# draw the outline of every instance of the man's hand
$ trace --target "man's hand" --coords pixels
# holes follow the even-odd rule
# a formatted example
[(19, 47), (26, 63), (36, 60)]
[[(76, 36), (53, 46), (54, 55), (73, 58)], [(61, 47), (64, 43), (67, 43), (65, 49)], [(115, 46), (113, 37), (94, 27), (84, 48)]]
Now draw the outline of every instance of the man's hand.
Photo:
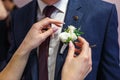
[[(80, 48), (79, 49), (75, 49), (75, 48), (72, 42), (69, 43), (69, 49), (67, 57), (65, 63), (63, 67), (62, 74), (62, 80), (83, 80), (86, 76), (92, 69), (92, 65), (91, 54), (91, 50), (87, 41), (81, 37), (78, 38), (79, 42), (76, 42), (76, 46)], [(76, 57), (75, 52), (78, 53), (79, 51), (79, 53)]]

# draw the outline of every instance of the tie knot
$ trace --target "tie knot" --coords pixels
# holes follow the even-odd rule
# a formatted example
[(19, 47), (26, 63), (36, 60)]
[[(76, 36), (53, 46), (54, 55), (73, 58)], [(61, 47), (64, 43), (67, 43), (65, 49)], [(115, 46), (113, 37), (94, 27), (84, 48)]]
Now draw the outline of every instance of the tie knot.
[(52, 13), (56, 10), (56, 7), (55, 7), (51, 5), (52, 6), (46, 6), (43, 11), (43, 13), (46, 17), (50, 17)]

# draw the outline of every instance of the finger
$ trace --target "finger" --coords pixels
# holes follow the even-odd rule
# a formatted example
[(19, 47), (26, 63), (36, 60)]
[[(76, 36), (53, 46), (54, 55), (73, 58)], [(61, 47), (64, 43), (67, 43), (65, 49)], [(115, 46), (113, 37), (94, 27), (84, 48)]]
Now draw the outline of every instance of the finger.
[(92, 67), (89, 68), (89, 69), (85, 74), (84, 78), (87, 77), (88, 74), (92, 71)]
[(75, 49), (75, 53), (80, 54), (81, 52), (81, 50), (79, 49)]
[(84, 56), (88, 54), (89, 52), (89, 45), (87, 41), (83, 38), (82, 37), (78, 37), (78, 39), (82, 44), (83, 42), (81, 53), (82, 54), (78, 56)]
[(51, 34), (58, 30), (58, 28), (54, 27), (55, 28), (50, 28), (50, 29), (39, 35), (41, 36), (42, 35), (44, 39), (45, 39), (51, 35), (53, 35)]
[(53, 32), (51, 37), (54, 38), (55, 35), (54, 34)]
[(64, 23), (63, 22), (53, 19), (48, 18), (44, 18), (44, 19), (38, 22), (37, 24), (42, 30), (42, 28), (50, 25), (50, 24), (54, 24), (59, 27), (61, 26), (59, 25)]
[(78, 41), (83, 44), (85, 41), (86, 43), (86, 40), (80, 36), (78, 36)]
[(88, 52), (89, 60), (89, 65), (91, 68), (92, 64), (92, 59), (91, 52), (92, 54), (91, 49), (90, 47), (89, 49), (89, 54)]
[(83, 43), (77, 42), (75, 42), (75, 45), (78, 47), (82, 47)]
[(88, 65), (89, 69), (87, 73), (88, 74), (91, 72), (92, 68), (92, 63), (91, 52), (91, 48), (89, 48), (89, 54), (88, 52), (89, 60)]
[(75, 55), (74, 53), (74, 57), (77, 57), (76, 53)]
[(89, 67), (88, 71), (86, 73), (85, 77), (92, 71), (92, 67), (93, 66)]
[[(49, 25), (44, 27), (43, 26), (42, 30), (46, 30), (46, 31), (52, 27)], [(40, 28), (40, 30), (41, 30), (41, 29)]]
[(61, 27), (63, 25), (59, 24), (54, 24), (58, 27)]
[(42, 30), (41, 29), (42, 33), (46, 32), (46, 30)]
[(71, 40), (69, 43), (69, 47), (68, 54), (66, 59), (69, 61), (74, 57), (74, 54), (75, 48)]
[(88, 72), (89, 74), (92, 70), (92, 66), (91, 66)]

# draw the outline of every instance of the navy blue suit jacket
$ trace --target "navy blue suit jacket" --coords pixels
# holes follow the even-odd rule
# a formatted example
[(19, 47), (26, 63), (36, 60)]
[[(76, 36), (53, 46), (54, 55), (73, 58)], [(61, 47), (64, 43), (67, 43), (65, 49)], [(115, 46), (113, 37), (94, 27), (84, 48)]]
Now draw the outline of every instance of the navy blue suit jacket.
[[(118, 26), (117, 19), (117, 15), (115, 6), (112, 4), (107, 3), (102, 1), (96, 0), (69, 0), (67, 11), (64, 22), (67, 24), (64, 24), (63, 29), (67, 27), (69, 25), (73, 25), (77, 27), (77, 28), (81, 27), (81, 29), (84, 33), (85, 34), (81, 36), (83, 37), (88, 41), (90, 45), (96, 45), (96, 47), (92, 48), (92, 59), (93, 65), (92, 72), (87, 76), (85, 80), (120, 80), (119, 55), (118, 39), (117, 26)], [(31, 2), (24, 7), (18, 10), (12, 14), (12, 26), (11, 30), (12, 34), (12, 45), (9, 51), (8, 56), (8, 61), (10, 58), (19, 46), (23, 40), (27, 33), (31, 27), (36, 21), (38, 5), (37, 7), (37, 1), (35, 0)], [(27, 64), (25, 70), (23, 74), (23, 79), (26, 80), (38, 80), (38, 66), (37, 53), (35, 48), (31, 53)], [(59, 51), (58, 51), (56, 63), (55, 76), (55, 80), (61, 80), (61, 70), (63, 66), (67, 54), (67, 50), (69, 49), (66, 49), (64, 53), (65, 54), (60, 54)], [(76, 20), (75, 21), (74, 16), (78, 16), (78, 20)], [(62, 44), (61, 42), (59, 49), (61, 48)]]

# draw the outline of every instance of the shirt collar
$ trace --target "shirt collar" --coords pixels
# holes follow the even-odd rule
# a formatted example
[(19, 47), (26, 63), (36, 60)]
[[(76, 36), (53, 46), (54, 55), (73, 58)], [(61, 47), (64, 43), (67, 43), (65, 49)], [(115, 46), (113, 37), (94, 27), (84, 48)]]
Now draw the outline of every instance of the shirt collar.
[[(52, 5), (54, 6), (59, 10), (64, 13), (66, 12), (66, 8), (68, 3), (68, 0), (60, 0), (56, 3)], [(46, 4), (41, 0), (37, 0), (39, 8), (41, 12), (42, 13), (44, 9), (47, 5), (48, 4)]]

